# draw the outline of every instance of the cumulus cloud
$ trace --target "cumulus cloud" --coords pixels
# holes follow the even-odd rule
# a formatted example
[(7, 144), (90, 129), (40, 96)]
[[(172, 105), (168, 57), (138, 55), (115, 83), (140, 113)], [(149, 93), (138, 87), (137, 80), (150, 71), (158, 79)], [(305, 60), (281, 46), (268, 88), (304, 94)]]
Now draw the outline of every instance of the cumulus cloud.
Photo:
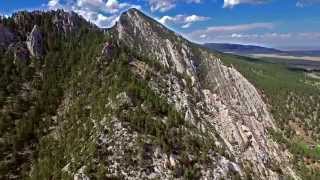
[(55, 7), (59, 4), (59, 0), (51, 0), (48, 2), (48, 6), (51, 7)]
[(151, 11), (157, 11), (164, 12), (169, 10), (175, 7), (176, 5), (176, 4), (175, 0), (161, 0), (163, 1), (155, 0), (149, 0), (149, 4), (151, 8)]
[(131, 4), (122, 2), (122, 3), (117, 0), (63, 0), (65, 1), (57, 0), (50, 0), (47, 5), (49, 9), (64, 9), (68, 11), (73, 11), (79, 14), (89, 21), (96, 24), (101, 27), (109, 27), (113, 25), (118, 18), (121, 12), (125, 10), (131, 8), (135, 8), (140, 9), (142, 8), (138, 5)]
[(178, 15), (174, 16), (164, 16), (158, 20), (163, 24), (169, 25), (172, 24), (177, 25), (181, 25), (182, 28), (189, 28), (192, 24), (196, 22), (205, 21), (210, 19), (211, 18), (202, 16), (194, 15), (189, 15), (191, 16), (185, 15)]
[(49, 0), (47, 5), (49, 9), (59, 9), (64, 7), (60, 4), (60, 0)]
[(156, 11), (165, 12), (174, 8), (178, 2), (187, 3), (199, 3), (202, 1), (200, 0), (147, 0), (150, 6), (152, 12)]
[(271, 1), (269, 0), (224, 0), (224, 7), (233, 7), (240, 4), (260, 4), (265, 3)]

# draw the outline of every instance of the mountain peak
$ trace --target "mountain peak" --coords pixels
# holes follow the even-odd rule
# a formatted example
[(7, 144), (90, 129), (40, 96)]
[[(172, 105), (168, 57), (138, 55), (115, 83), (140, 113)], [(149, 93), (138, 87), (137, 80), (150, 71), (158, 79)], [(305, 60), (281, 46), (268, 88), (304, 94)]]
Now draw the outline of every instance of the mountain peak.
[[(6, 100), (0, 103), (0, 112), (4, 112), (5, 121), (5, 133), (10, 135), (5, 140), (5, 148), (0, 148), (0, 153), (9, 158), (14, 157), (12, 161), (4, 160), (4, 167), (11, 167), (10, 172), (0, 179), (8, 179), (18, 173), (34, 178), (39, 177), (43, 179), (60, 179), (65, 176), (74, 179), (108, 178), (131, 179), (265, 179), (282, 179), (283, 174), (294, 178), (295, 174), (289, 165), (287, 155), (281, 152), (278, 144), (272, 142), (267, 135), (269, 129), (275, 130), (273, 119), (257, 89), (234, 68), (225, 66), (217, 55), (188, 41), (140, 11), (133, 8), (122, 14), (119, 21), (114, 27), (103, 32), (92, 28), (89, 23), (79, 16), (61, 11), (27, 13), (18, 18), (20, 23), (16, 25), (14, 17), (9, 20), (13, 22), (3, 24), (15, 24), (10, 29), (28, 37), (18, 39), (17, 53), (29, 47), (32, 56), (40, 56), (44, 61), (33, 61), (23, 64), (16, 68), (13, 63), (15, 55), (0, 65), (0, 72), (4, 72), (0, 86), (0, 94)], [(0, 35), (5, 36), (10, 33), (0, 26)], [(11, 40), (2, 38), (6, 47)], [(17, 144), (17, 149), (11, 150), (12, 144)], [(24, 172), (18, 172), (25, 167), (29, 168)], [(80, 33), (64, 33), (72, 30)]]
[[(239, 167), (245, 166), (241, 159), (246, 159), (253, 163), (252, 168), (255, 176), (264, 179), (279, 179), (277, 173), (274, 173), (270, 165), (264, 162), (271, 162), (276, 165), (275, 167), (288, 176), (294, 176), (290, 169), (288, 170), (278, 165), (285, 157), (282, 153), (274, 154), (272, 150), (278, 148), (269, 142), (268, 137), (265, 136), (267, 129), (274, 129), (273, 119), (261, 97), (255, 87), (234, 68), (225, 66), (217, 56), (217, 54), (208, 51), (190, 42), (141, 12), (135, 9), (131, 9), (122, 14), (118, 23), (113, 29), (116, 35), (120, 47), (134, 51), (132, 54), (138, 54), (139, 56), (136, 60), (132, 60), (131, 64), (140, 68), (133, 71), (136, 72), (147, 71), (151, 69), (151, 77), (148, 81), (157, 93), (158, 91), (161, 97), (167, 97), (169, 102), (171, 102), (187, 121), (196, 127), (201, 125), (197, 124), (197, 119), (201, 119), (202, 123), (210, 123), (215, 124), (215, 129), (225, 144), (230, 144), (230, 154), (239, 159)], [(143, 59), (148, 59), (158, 66), (162, 73), (143, 62)], [(250, 118), (245, 118), (242, 125), (237, 117), (242, 119), (244, 111)], [(137, 76), (144, 80), (145, 76), (137, 74)], [(231, 142), (237, 142), (237, 146), (233, 147)], [(239, 149), (243, 149), (244, 153), (240, 153)], [(243, 134), (249, 135), (243, 139)], [(266, 174), (260, 174), (260, 170), (264, 172)], [(249, 148), (248, 143), (254, 148)], [(248, 97), (245, 101), (242, 97)], [(239, 176), (243, 176), (241, 171)]]
[(135, 26), (137, 28), (143, 29), (144, 28), (149, 28), (150, 31), (152, 27), (153, 30), (155, 30), (159, 28), (167, 30), (167, 28), (163, 25), (154, 19), (150, 17), (138, 9), (134, 8), (131, 8), (125, 12), (120, 16), (119, 23), (128, 28)]
[(129, 9), (125, 12), (130, 13), (138, 13), (142, 15), (143, 15), (143, 12), (140, 10), (136, 8), (131, 8)]
[(127, 16), (130, 15), (128, 16), (136, 15), (141, 16), (145, 16), (145, 14), (140, 10), (136, 8), (131, 8), (126, 11), (122, 13), (121, 17), (123, 16)]
[(185, 64), (190, 64), (190, 62), (186, 63), (183, 61), (189, 61), (189, 58), (183, 58), (183, 56), (191, 53), (188, 47), (189, 42), (157, 21), (146, 15), (140, 11), (136, 9), (129, 9), (128, 11), (122, 14), (119, 20), (114, 29), (118, 35), (119, 39), (122, 43), (124, 45), (130, 48), (133, 48), (141, 53), (142, 53), (150, 58), (156, 57), (159, 62), (165, 66), (169, 67), (170, 62), (176, 70), (181, 73), (185, 72)]
[(72, 11), (66, 11), (62, 9), (57, 9), (59, 10), (43, 11), (38, 11), (40, 10), (30, 12), (28, 11), (21, 11), (14, 13), (11, 17), (3, 19), (2, 21), (5, 22), (5, 21), (9, 22), (9, 21), (13, 23), (19, 27), (24, 28), (19, 30), (21, 30), (25, 33), (26, 32), (30, 32), (34, 26), (34, 25), (38, 25), (39, 27), (43, 27), (42, 24), (47, 23), (55, 26), (59, 32), (63, 32), (65, 33), (75, 31), (84, 26), (86, 27), (90, 27), (97, 28), (97, 27), (89, 22), (86, 21), (83, 17)]

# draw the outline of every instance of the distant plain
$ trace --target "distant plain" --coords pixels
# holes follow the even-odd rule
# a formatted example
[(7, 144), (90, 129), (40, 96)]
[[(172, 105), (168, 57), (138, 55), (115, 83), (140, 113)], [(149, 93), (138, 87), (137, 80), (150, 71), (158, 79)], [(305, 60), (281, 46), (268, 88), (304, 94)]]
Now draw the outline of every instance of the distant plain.
[(318, 61), (320, 61), (320, 56), (299, 56), (287, 55), (271, 54), (252, 54), (248, 55), (256, 58), (265, 58), (263, 57), (272, 58), (284, 59), (301, 60)]

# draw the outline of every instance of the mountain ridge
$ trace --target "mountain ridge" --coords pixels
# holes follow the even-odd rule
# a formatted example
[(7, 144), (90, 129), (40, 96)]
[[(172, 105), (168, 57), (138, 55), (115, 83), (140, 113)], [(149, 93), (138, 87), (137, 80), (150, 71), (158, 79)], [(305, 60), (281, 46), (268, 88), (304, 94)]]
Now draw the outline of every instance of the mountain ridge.
[[(228, 81), (229, 77), (225, 80), (221, 80), (227, 75), (223, 74), (220, 78), (213, 78), (223, 69), (227, 72), (224, 73), (230, 73), (230, 77), (237, 76), (233, 78), (243, 78), (243, 77), (236, 75), (239, 72), (227, 68), (222, 65), (218, 57), (200, 48), (194, 47), (195, 45), (184, 39), (177, 37), (177, 39), (173, 39), (175, 42), (165, 36), (162, 40), (156, 32), (163, 30), (160, 29), (148, 31), (150, 27), (147, 23), (135, 23), (132, 27), (133, 36), (137, 40), (141, 32), (143, 38), (142, 44), (138, 44), (141, 41), (135, 41), (134, 45), (139, 48), (147, 52), (151, 49), (151, 54), (155, 55), (164, 52), (169, 55), (158, 57), (163, 66), (174, 68), (178, 73), (185, 74), (191, 78), (191, 86), (194, 86), (193, 90), (199, 94), (195, 88), (211, 88), (219, 85), (220, 81)], [(136, 11), (130, 11), (122, 17), (127, 17), (132, 19), (131, 22), (139, 22), (139, 13)], [(120, 19), (120, 26), (116, 28), (119, 30), (120, 36), (124, 37), (126, 43), (130, 45), (130, 41), (126, 37), (126, 31), (122, 29), (121, 18)], [(190, 108), (188, 111), (188, 101), (186, 101), (187, 105), (186, 117), (189, 116), (195, 116)], [(177, 110), (182, 109), (179, 100), (176, 104)], [(151, 44), (151, 47), (144, 49), (143, 44)], [(254, 88), (250, 90), (239, 90), (240, 92), (255, 91)], [(229, 103), (230, 100), (227, 95), (224, 103)], [(225, 85), (226, 87), (234, 85), (231, 83)], [(127, 24), (125, 24), (126, 29), (131, 26)], [(210, 96), (210, 90), (205, 92)], [(243, 96), (240, 94), (236, 95), (230, 95), (231, 96)], [(227, 134), (227, 132), (217, 132), (223, 134)], [(258, 103), (255, 108), (251, 107), (253, 109), (259, 107)], [(225, 96), (224, 94), (220, 94), (221, 97)], [(223, 90), (228, 92), (228, 88)], [(229, 90), (231, 94), (235, 92)], [(210, 71), (206, 68), (210, 67)], [(252, 85), (244, 85), (248, 87)], [(215, 79), (216, 82), (211, 82)], [(257, 94), (257, 91), (252, 94)], [(194, 121), (191, 117), (191, 122)], [(145, 32), (151, 32), (149, 34)], [(180, 94), (175, 96), (181, 96)], [(261, 107), (263, 110), (265, 107)], [(230, 138), (229, 136), (224, 138)], [(174, 52), (171, 51), (173, 48)], [(223, 126), (224, 123), (220, 124)], [(170, 100), (174, 102), (175, 100)], [(231, 104), (226, 105), (230, 106)], [(200, 75), (200, 79), (198, 75)]]
[(299, 57), (300, 56), (319, 56), (320, 54), (320, 50), (281, 50), (274, 48), (270, 48), (262, 46), (252, 45), (235, 44), (229, 43), (204, 43), (203, 45), (208, 48), (214, 50), (215, 50), (226, 53), (232, 53), (241, 55), (260, 54), (270, 54), (287, 55), (291, 55)]
[[(112, 28), (106, 31), (99, 30), (89, 24), (78, 19), (80, 28), (75, 28), (73, 21), (69, 21), (71, 16), (60, 16), (62, 24), (58, 23), (45, 27), (44, 22), (55, 22), (55, 12), (44, 14), (39, 24), (32, 18), (27, 24), (28, 28), (20, 25), (24, 33), (30, 32), (35, 25), (40, 26), (40, 32), (45, 53), (37, 59), (32, 57), (20, 66), (19, 58), (13, 61), (9, 51), (5, 55), (1, 54), (2, 63), (7, 69), (0, 69), (6, 75), (1, 88), (3, 101), (1, 105), (2, 121), (7, 123), (0, 137), (5, 139), (0, 153), (5, 156), (0, 172), (4, 172), (3, 178), (16, 179), (30, 175), (35, 179), (61, 178), (88, 179), (114, 178), (125, 179), (218, 179), (222, 178), (239, 179), (257, 178), (264, 179), (279, 179), (288, 177), (299, 179), (290, 164), (290, 153), (281, 151), (278, 144), (268, 136), (270, 130), (277, 130), (272, 116), (257, 89), (232, 66), (225, 66), (219, 54), (215, 54), (188, 41), (134, 8), (122, 14), (118, 23)], [(15, 29), (17, 24), (9, 19), (9, 29)], [(25, 43), (26, 36), (22, 34), (19, 43)], [(15, 90), (17, 94), (12, 94), (11, 89)], [(53, 36), (57, 39), (51, 42)]]
[(277, 49), (271, 48), (261, 47), (263, 46), (249, 45), (235, 44), (227, 43), (207, 43), (203, 44), (205, 47), (219, 51), (227, 53), (229, 52), (230, 53), (248, 54), (263, 53), (282, 53), (283, 51)]

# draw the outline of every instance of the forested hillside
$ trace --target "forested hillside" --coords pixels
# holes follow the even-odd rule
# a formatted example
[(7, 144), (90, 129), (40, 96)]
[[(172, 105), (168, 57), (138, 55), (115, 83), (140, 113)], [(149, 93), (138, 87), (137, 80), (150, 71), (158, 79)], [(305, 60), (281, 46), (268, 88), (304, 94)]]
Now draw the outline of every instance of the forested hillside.
[[(316, 144), (319, 137), (317, 121), (318, 101), (316, 80), (298, 73), (292, 73), (280, 66), (249, 59), (212, 52), (187, 40), (135, 9), (131, 9), (122, 14), (115, 26), (109, 29), (100, 29), (86, 21), (75, 13), (59, 10), (46, 12), (19, 12), (8, 18), (2, 18), (0, 22), (0, 111), (0, 179), (284, 179), (317, 178), (318, 149), (305, 146)], [(299, 126), (304, 134), (296, 134)], [(295, 137), (302, 137), (301, 141)]]

